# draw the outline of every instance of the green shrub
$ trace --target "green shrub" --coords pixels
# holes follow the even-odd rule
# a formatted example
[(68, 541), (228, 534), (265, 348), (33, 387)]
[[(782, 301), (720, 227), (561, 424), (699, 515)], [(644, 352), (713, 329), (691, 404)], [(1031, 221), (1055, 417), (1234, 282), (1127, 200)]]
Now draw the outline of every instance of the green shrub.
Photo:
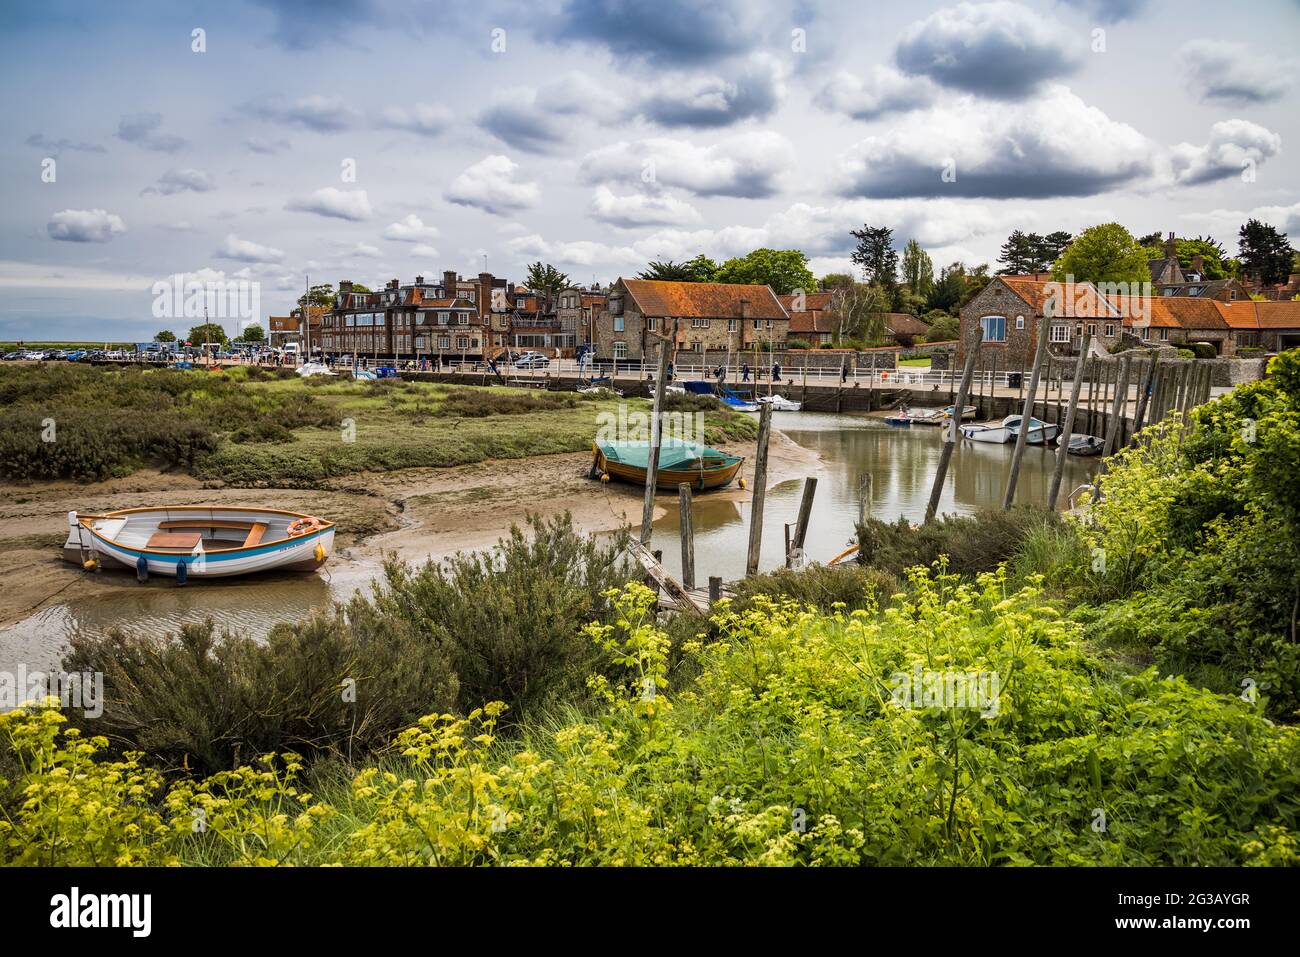
[(577, 397), (571, 394), (542, 392), (538, 390), (523, 390), (503, 392), (479, 388), (466, 388), (452, 391), (443, 399), (439, 410), (441, 414), (480, 417), (495, 415), (517, 415), (550, 410), (575, 408), (578, 403)]
[(969, 516), (945, 515), (928, 524), (914, 526), (904, 517), (892, 525), (873, 518), (857, 529), (858, 563), (884, 571), (902, 580), (910, 566), (930, 567), (942, 556), (947, 556), (947, 568), (954, 573), (966, 576), (993, 569), (1014, 557), (1027, 537), (1037, 529), (1058, 525), (1060, 519), (1055, 513), (1018, 505), (1009, 511), (986, 509)]
[[(56, 773), (68, 747), (40, 728), (49, 712), (23, 710), (0, 716), (0, 745), (20, 754), (24, 773), (15, 786), (32, 797), (0, 827), (4, 861), (84, 862), (80, 830), (92, 820), (107, 837), (97, 859), (148, 863), (410, 865), (1141, 865), (1206, 866), (1300, 864), (1300, 729), (1271, 723), (1247, 702), (1161, 678), (1154, 669), (1119, 679), (1085, 653), (1077, 627), (1046, 606), (1035, 588), (1014, 590), (1003, 573), (970, 582), (912, 572), (909, 598), (896, 608), (827, 614), (757, 597), (748, 611), (717, 610), (718, 642), (690, 647), (699, 678), (679, 685), (669, 663), (669, 639), (656, 625), (650, 590), (635, 584), (614, 595), (611, 621), (585, 629), (600, 664), (590, 683), (599, 706), (584, 714), (562, 709), (506, 738), (498, 730), (506, 706), (495, 702), (464, 715), (429, 714), (398, 735), (391, 753), (361, 769), (319, 774), (311, 794), (301, 793), (296, 756), (196, 782), (181, 781), (161, 796), (155, 779), (117, 800), (102, 801), (104, 779)], [(937, 690), (957, 687), (949, 674), (973, 675), (988, 697), (953, 701)], [(160, 799), (171, 826), (132, 817)], [(211, 825), (198, 833), (188, 825), (198, 807)]]
[(213, 771), (233, 768), (259, 754), (289, 750), (305, 755), (359, 756), (381, 746), (422, 714), (471, 709), (484, 699), (506, 700), (518, 711), (586, 698), (586, 679), (597, 664), (598, 653), (581, 634), (582, 625), (607, 614), (607, 591), (632, 579), (633, 571), (622, 556), (626, 532), (603, 542), (577, 533), (568, 514), (549, 520), (531, 517), (526, 531), (516, 528), (491, 551), (463, 555), (413, 568), (390, 559), (373, 600), (358, 593), (345, 604), (296, 624), (275, 625), (264, 642), (228, 633), (218, 635), (212, 624), (184, 626), (175, 637), (130, 637), (117, 633), (75, 636), (62, 667), (71, 672), (102, 672), (105, 680), (105, 713), (84, 726), (107, 736), (118, 750), (139, 750), (168, 766)]

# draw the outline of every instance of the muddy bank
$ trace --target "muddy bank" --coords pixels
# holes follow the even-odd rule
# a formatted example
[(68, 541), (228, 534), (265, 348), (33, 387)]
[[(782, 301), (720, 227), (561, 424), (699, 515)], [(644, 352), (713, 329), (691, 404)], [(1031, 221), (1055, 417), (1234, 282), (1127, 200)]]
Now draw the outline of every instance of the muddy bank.
[[(339, 523), (335, 554), (326, 568), (329, 575), (363, 584), (378, 571), (383, 555), (390, 552), (412, 562), (490, 546), (531, 511), (550, 516), (568, 510), (581, 530), (594, 533), (641, 521), (642, 489), (618, 482), (600, 483), (586, 478), (592, 455), (585, 452), (509, 460), (491, 460), (459, 467), (356, 474), (328, 480), (320, 490), (230, 487), (181, 474), (144, 470), (125, 478), (84, 485), (66, 481), (0, 485), (0, 626), (21, 620), (57, 603), (136, 590), (140, 587), (128, 573), (87, 574), (59, 559), (59, 549), (66, 536), (67, 511), (94, 512), (151, 505), (215, 504), (278, 507), (324, 516)], [(820, 457), (774, 429), (769, 456), (769, 486), (817, 470)], [(752, 493), (753, 464), (748, 458), (742, 472), (750, 489), (730, 488), (708, 493), (709, 500), (749, 503)], [(656, 515), (676, 506), (676, 494), (662, 489)], [(752, 458), (752, 445), (736, 444), (722, 448)]]

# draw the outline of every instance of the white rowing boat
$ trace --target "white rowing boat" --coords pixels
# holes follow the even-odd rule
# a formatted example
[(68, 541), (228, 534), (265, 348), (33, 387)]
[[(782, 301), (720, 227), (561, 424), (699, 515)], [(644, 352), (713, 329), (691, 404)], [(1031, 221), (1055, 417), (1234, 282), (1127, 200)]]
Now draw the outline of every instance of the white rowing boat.
[(801, 408), (801, 403), (786, 398), (778, 394), (768, 396), (761, 396), (757, 398), (757, 402), (771, 405), (774, 411), (798, 412)]
[(75, 511), (68, 513), (69, 535), (63, 549), (64, 557), (89, 569), (97, 566), (133, 568), (142, 581), (150, 574), (175, 576), (182, 585), (188, 577), (224, 577), (274, 570), (314, 570), (324, 564), (332, 550), (335, 524), (309, 515), (277, 509), (192, 506), (123, 509), (98, 515), (79, 516)]

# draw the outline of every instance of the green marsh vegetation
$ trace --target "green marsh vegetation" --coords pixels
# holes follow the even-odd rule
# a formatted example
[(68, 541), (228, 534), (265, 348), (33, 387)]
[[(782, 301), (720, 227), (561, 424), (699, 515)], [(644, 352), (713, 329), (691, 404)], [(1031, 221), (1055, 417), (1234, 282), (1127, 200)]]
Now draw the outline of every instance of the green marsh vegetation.
[[(424, 674), (381, 676), (351, 704), (339, 697), (339, 653), (278, 658), (286, 689), (315, 666), (327, 733), (264, 735), (234, 749), (248, 715), (232, 708), (223, 751), (198, 758), (190, 741), (146, 738), (180, 719), (137, 710), (134, 730), (120, 717), (144, 706), (120, 676), (153, 672), (105, 642), (64, 664), (107, 671), (106, 719), (70, 726), (59, 712), (34, 707), (0, 716), (0, 858), (12, 863), (353, 864), (653, 864), (1300, 865), (1300, 726), (1296, 722), (1295, 624), (1300, 536), (1300, 353), (1275, 359), (1269, 378), (1153, 430), (1109, 466), (1104, 500), (1085, 522), (1014, 511), (939, 522), (923, 533), (870, 524), (866, 565), (760, 575), (706, 620), (658, 615), (639, 575), (561, 526), (528, 528), (503, 548), (507, 566), (485, 569), (479, 557), (449, 567), (395, 570), (365, 608), (316, 625), (326, 632), (360, 629), (342, 642), (442, 649)], [(940, 701), (899, 700), (897, 677), (918, 672), (997, 675), (1000, 688), (992, 712)], [(371, 673), (410, 654), (370, 653)], [(549, 584), (531, 585), (530, 566)]]
[[(621, 400), (500, 387), (463, 387), (395, 380), (358, 381), (325, 377), (299, 378), (291, 370), (240, 367), (220, 373), (184, 370), (108, 369), (49, 363), (39, 367), (0, 367), (0, 402), (8, 412), (0, 424), (0, 476), (10, 480), (69, 478), (86, 482), (126, 475), (145, 466), (184, 469), (201, 478), (239, 486), (315, 487), (330, 477), (363, 471), (463, 465), (491, 458), (519, 458), (589, 449), (601, 411), (614, 412)], [(705, 413), (706, 441), (753, 439), (757, 429), (752, 420), (717, 406)], [(649, 408), (647, 399), (628, 399), (632, 408)]]

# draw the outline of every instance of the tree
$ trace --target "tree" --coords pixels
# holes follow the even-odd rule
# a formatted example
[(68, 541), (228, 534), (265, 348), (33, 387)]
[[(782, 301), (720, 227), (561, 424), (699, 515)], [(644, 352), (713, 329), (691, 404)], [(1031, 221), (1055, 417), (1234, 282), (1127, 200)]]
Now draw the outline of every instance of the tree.
[(820, 284), (823, 290), (830, 291), (836, 288), (851, 286), (855, 280), (852, 275), (845, 273), (831, 273), (822, 277)]
[(998, 261), (1004, 265), (998, 271), (998, 275), (1033, 274), (1046, 272), (1073, 240), (1072, 234), (1064, 231), (1055, 231), (1045, 236), (1014, 230), (1001, 248)]
[(1088, 227), (1062, 254), (1052, 269), (1052, 278), (1058, 281), (1065, 281), (1071, 278), (1076, 282), (1123, 282), (1133, 284), (1147, 283), (1151, 280), (1147, 254), (1125, 227), (1115, 222)]
[(833, 332), (834, 341), (838, 344), (848, 340), (861, 340), (870, 343), (881, 343), (884, 337), (884, 317), (890, 305), (891, 293), (877, 285), (855, 282), (848, 285), (834, 287), (827, 311), (835, 325)]
[(265, 334), (260, 324), (256, 323), (252, 323), (243, 329), (238, 338), (239, 341), (254, 343), (259, 343), (265, 341)]
[(1286, 234), (1280, 232), (1270, 225), (1251, 218), (1239, 231), (1238, 249), (1241, 266), (1245, 273), (1264, 285), (1269, 285), (1286, 282), (1294, 254)]
[(1048, 270), (1051, 266), (1063, 253), (1073, 241), (1073, 236), (1068, 232), (1059, 230), (1048, 234), (1041, 239), (1039, 248), (1041, 268), (1034, 271), (1042, 272)]
[(955, 262), (943, 269), (927, 304), (930, 310), (939, 309), (951, 312), (960, 307), (966, 284), (966, 271), (963, 263)]
[(888, 227), (874, 227), (864, 224), (863, 229), (850, 231), (858, 242), (851, 256), (851, 261), (862, 268), (867, 281), (887, 289), (891, 294), (897, 284), (897, 275), (898, 256), (893, 247), (892, 229)]
[(1014, 230), (1000, 249), (998, 261), (1002, 266), (998, 271), (998, 275), (1013, 275), (1030, 273), (1038, 271), (1034, 268), (1037, 248), (1042, 238), (1034, 234), (1027, 234), (1019, 230)]
[(670, 260), (661, 262), (652, 261), (647, 268), (638, 274), (637, 278), (648, 280), (661, 280), (691, 282), (714, 282), (719, 269), (718, 264), (703, 254), (699, 254), (689, 261), (678, 263)]
[(225, 345), (229, 340), (224, 327), (217, 323), (210, 322), (192, 327), (186, 340), (196, 346), (209, 342)]
[(544, 291), (557, 293), (571, 284), (568, 275), (559, 271), (549, 264), (544, 264), (539, 261), (529, 265), (524, 283), (530, 290), (539, 292)]
[(807, 265), (807, 258), (800, 250), (776, 250), (768, 248), (759, 248), (742, 257), (729, 259), (718, 268), (715, 281), (727, 283), (748, 283), (768, 285), (776, 294), (789, 294), (799, 289), (809, 293), (816, 288), (815, 278)]
[(370, 293), (373, 291), (367, 286), (361, 283), (353, 282), (351, 288), (354, 293)]
[(927, 300), (933, 287), (934, 281), (932, 260), (915, 239), (911, 239), (905, 246), (902, 259), (902, 267), (903, 281), (922, 302)]
[(988, 264), (982, 264), (966, 271), (965, 276), (964, 290), (959, 301), (958, 308), (962, 308), (983, 290), (991, 281), (992, 277), (990, 273)]
[[(1203, 278), (1210, 280), (1227, 278), (1231, 273), (1232, 260), (1228, 258), (1224, 247), (1211, 237), (1197, 237), (1193, 239), (1181, 238), (1176, 239), (1176, 255), (1181, 268), (1185, 270), (1191, 268), (1194, 256), (1199, 255), (1203, 258), (1202, 272)], [(1164, 241), (1158, 238), (1154, 244), (1143, 243), (1143, 247), (1148, 259), (1160, 259), (1165, 257)]]
[(154, 336), (154, 342), (176, 342), (176, 335), (172, 332), (168, 330), (162, 330)]
[(924, 317), (929, 321), (934, 317), (930, 324), (930, 328), (925, 336), (925, 342), (943, 342), (957, 340), (960, 335), (960, 320), (944, 312), (936, 311)]
[[(297, 303), (300, 308), (308, 306), (329, 308), (333, 305), (335, 297), (334, 286), (328, 283), (311, 286), (308, 291), (298, 298)], [(354, 291), (363, 291), (354, 285)]]

